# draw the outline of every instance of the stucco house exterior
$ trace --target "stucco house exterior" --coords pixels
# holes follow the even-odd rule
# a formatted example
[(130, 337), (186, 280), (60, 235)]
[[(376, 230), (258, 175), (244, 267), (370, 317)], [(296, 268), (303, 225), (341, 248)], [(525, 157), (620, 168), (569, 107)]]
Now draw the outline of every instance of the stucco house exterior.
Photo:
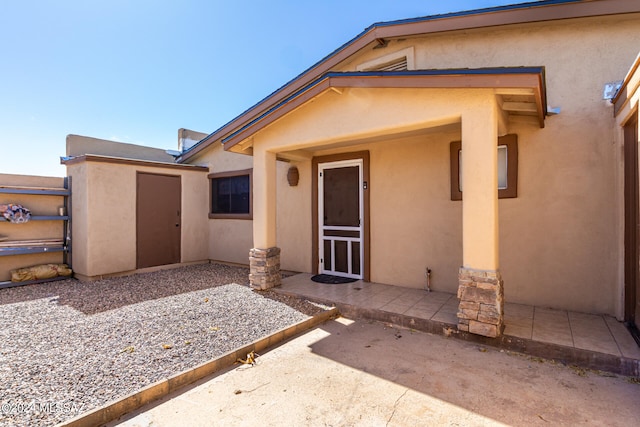
[[(141, 173), (180, 176), (181, 248), (176, 260), (181, 263), (210, 259), (251, 265), (251, 284), (261, 289), (279, 285), (281, 269), (311, 273), (326, 273), (399, 286), (424, 288), (426, 268), (432, 270), (431, 288), (459, 294), (459, 329), (487, 336), (501, 335), (504, 301), (611, 315), (634, 323), (638, 317), (638, 251), (631, 255), (637, 223), (637, 90), (639, 76), (636, 58), (640, 45), (640, 3), (626, 0), (553, 0), (374, 24), (230, 122), (179, 153), (175, 160), (123, 159), (87, 152), (67, 153), (66, 163), (76, 189), (85, 184), (84, 197), (74, 197), (74, 208), (89, 212), (86, 225), (76, 217), (74, 235), (86, 235), (85, 256), (75, 244), (74, 271), (88, 277), (137, 270), (135, 226), (118, 236), (103, 231), (116, 219), (100, 213), (111, 200), (97, 201), (96, 186), (106, 185), (105, 176), (115, 176), (99, 197), (123, 197), (116, 190), (126, 187), (126, 201), (134, 206)], [(602, 92), (613, 87), (614, 100), (606, 99)]]

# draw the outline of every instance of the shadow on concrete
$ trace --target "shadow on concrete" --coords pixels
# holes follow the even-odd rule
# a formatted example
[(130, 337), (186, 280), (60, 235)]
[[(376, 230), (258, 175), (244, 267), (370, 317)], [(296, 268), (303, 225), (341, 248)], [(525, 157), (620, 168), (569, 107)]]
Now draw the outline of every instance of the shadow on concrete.
[[(398, 328), (391, 325), (364, 320), (352, 321), (342, 319), (319, 326), (327, 335), (309, 346), (313, 354), (350, 368), (385, 380), (415, 392), (404, 398), (411, 407), (398, 412), (405, 414), (407, 423), (429, 419), (432, 409), (428, 402), (444, 402), (486, 418), (510, 425), (546, 424), (567, 425), (578, 423), (591, 423), (595, 425), (622, 425), (640, 419), (640, 407), (636, 404), (640, 394), (640, 386), (627, 378), (612, 374), (563, 365), (538, 358), (445, 337)], [(367, 387), (354, 386), (351, 391), (353, 401), (367, 401)], [(404, 425), (399, 419), (394, 419), (398, 425)]]
[(358, 425), (391, 425), (398, 426), (421, 425), (571, 425), (580, 424), (617, 426), (636, 425), (640, 415), (637, 399), (640, 394), (640, 386), (627, 378), (571, 367), (442, 336), (396, 328), (380, 322), (339, 318), (327, 322), (263, 353), (255, 366), (237, 366), (201, 380), (108, 424), (132, 427), (143, 425), (182, 426), (187, 419), (190, 425)]

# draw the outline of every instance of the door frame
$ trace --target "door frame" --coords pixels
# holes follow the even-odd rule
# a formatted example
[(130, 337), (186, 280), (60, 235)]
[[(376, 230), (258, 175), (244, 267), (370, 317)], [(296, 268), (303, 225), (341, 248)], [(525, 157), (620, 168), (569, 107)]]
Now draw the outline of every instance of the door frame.
[[(318, 225), (319, 238), (318, 247), (320, 261), (318, 267), (318, 272), (349, 278), (361, 279), (364, 275), (362, 267), (364, 259), (364, 247), (363, 243), (364, 227), (364, 215), (363, 202), (364, 188), (363, 169), (364, 167), (362, 159), (354, 159), (352, 160), (344, 160), (333, 162), (324, 162), (318, 164)], [(348, 242), (347, 251), (347, 272), (335, 271), (335, 257), (333, 257), (335, 253), (335, 243), (332, 250), (332, 269), (328, 271), (324, 271), (323, 258), (328, 256), (324, 251), (324, 242), (326, 239), (324, 232), (326, 227), (323, 223), (322, 216), (324, 205), (323, 199), (324, 191), (324, 179), (319, 179), (320, 173), (333, 169), (348, 168), (352, 167), (358, 167), (358, 211), (359, 225), (352, 230), (348, 230), (344, 227), (332, 227), (336, 230), (349, 231), (357, 231), (359, 236), (356, 240), (359, 244), (359, 250), (357, 254), (359, 261), (358, 265), (360, 266), (359, 273), (349, 273), (352, 267), (353, 253), (351, 243), (354, 241), (352, 237), (336, 238), (328, 238), (332, 241), (346, 239), (341, 241)]]
[(362, 276), (364, 281), (370, 281), (370, 186), (369, 163), (370, 165), (369, 151), (353, 152), (322, 156), (315, 156), (312, 160), (312, 270), (314, 274), (318, 274), (319, 264), (319, 246), (318, 195), (318, 173), (320, 164), (352, 160), (362, 160), (362, 178), (363, 182), (362, 197), (362, 205), (364, 226), (362, 236), (362, 246), (363, 256), (361, 268)]
[(630, 324), (637, 325), (640, 320), (636, 318), (637, 292), (637, 284), (640, 279), (639, 250), (638, 246), (639, 242), (638, 227), (640, 223), (639, 212), (639, 199), (638, 144), (638, 113), (636, 110), (623, 125), (624, 163), (624, 290), (624, 320)]

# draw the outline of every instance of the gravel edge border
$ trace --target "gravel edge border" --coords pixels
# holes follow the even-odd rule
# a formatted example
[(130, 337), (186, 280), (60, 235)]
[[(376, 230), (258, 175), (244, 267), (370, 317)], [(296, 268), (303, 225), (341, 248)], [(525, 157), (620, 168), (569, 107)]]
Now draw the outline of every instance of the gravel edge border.
[(326, 321), (339, 315), (339, 310), (335, 307), (314, 316), (259, 339), (249, 344), (226, 353), (218, 357), (187, 370), (158, 381), (124, 397), (107, 403), (99, 407), (56, 425), (56, 427), (86, 427), (102, 425), (115, 420), (129, 413), (197, 381), (231, 366), (239, 359), (244, 358), (252, 351), (261, 352), (312, 328)]

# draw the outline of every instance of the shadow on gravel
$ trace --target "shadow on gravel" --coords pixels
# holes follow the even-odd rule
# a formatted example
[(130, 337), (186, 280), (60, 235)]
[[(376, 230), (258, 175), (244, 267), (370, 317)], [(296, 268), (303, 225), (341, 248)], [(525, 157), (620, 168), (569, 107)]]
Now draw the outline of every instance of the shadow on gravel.
[(106, 279), (90, 282), (83, 282), (76, 280), (68, 280), (23, 286), (14, 288), (0, 289), (0, 305), (16, 303), (45, 298), (57, 298), (58, 304), (67, 305), (86, 314), (93, 314), (137, 303), (233, 283), (244, 285), (248, 285), (249, 268), (215, 263), (200, 264), (153, 272)]

